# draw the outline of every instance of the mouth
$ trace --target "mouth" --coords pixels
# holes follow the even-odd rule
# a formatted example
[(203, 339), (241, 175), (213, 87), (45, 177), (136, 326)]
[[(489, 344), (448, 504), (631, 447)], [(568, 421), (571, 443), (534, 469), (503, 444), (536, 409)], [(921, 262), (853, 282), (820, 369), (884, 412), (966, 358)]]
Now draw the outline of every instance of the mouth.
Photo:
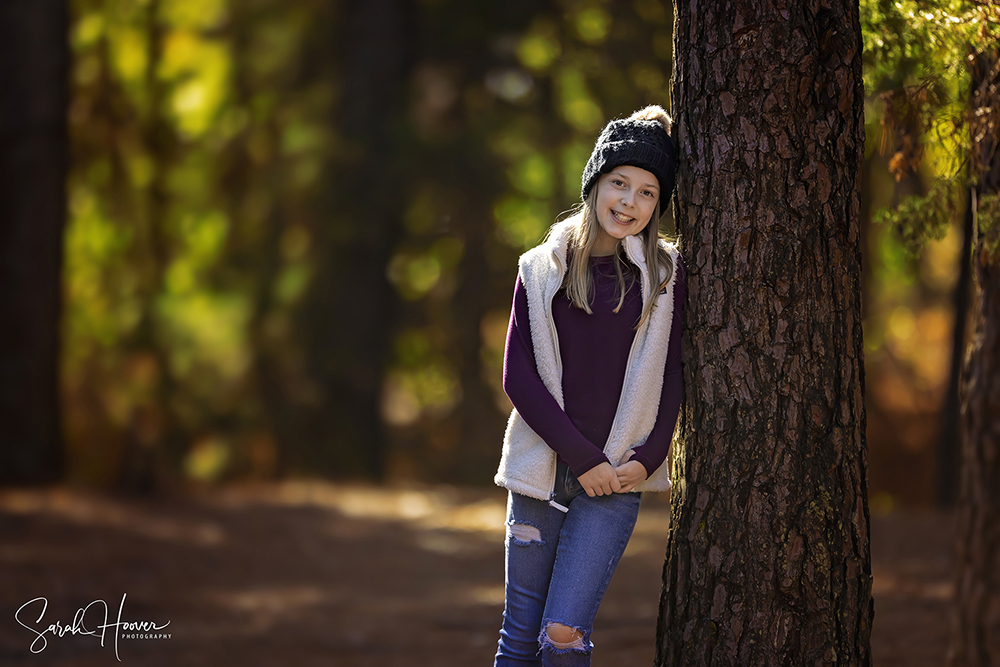
[(611, 210), (612, 215), (618, 223), (625, 225), (633, 223), (636, 219), (636, 218), (625, 215), (614, 210)]

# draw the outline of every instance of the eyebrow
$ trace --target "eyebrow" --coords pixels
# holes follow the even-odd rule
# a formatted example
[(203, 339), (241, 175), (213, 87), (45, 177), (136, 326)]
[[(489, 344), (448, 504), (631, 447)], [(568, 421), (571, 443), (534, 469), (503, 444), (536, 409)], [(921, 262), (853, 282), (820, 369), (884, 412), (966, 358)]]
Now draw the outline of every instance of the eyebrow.
[[(657, 189), (658, 191), (659, 186), (655, 184), (651, 183), (647, 183), (640, 186), (641, 187)], [(629, 180), (626, 175), (618, 171), (612, 171), (611, 174), (614, 174), (626, 180)]]

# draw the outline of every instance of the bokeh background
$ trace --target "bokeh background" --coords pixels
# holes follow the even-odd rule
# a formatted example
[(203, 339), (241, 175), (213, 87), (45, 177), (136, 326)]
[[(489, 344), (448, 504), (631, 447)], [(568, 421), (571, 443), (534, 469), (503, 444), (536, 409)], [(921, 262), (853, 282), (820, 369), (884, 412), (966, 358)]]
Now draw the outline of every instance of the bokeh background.
[[(489, 484), (509, 403), (500, 385), (504, 339), (518, 254), (538, 242), (555, 217), (579, 200), (580, 174), (602, 124), (648, 103), (668, 104), (672, 41), (670, 5), (656, 0), (629, 2), (377, 3), (365, 8), (326, 0), (75, 0), (72, 4), (71, 172), (68, 185), (61, 365), (68, 481), (103, 487), (151, 483), (162, 476), (207, 483), (288, 475)], [(873, 503), (880, 508), (935, 503), (938, 438), (951, 367), (961, 232), (959, 219), (914, 255), (895, 227), (874, 222), (877, 212), (937, 180), (932, 160), (897, 182), (887, 167), (896, 150), (893, 131), (883, 131), (878, 89), (869, 91), (864, 181), (866, 378)], [(905, 71), (877, 82), (887, 89), (906, 81)], [(949, 85), (959, 88), (964, 74), (954, 70)]]
[[(64, 617), (93, 597), (116, 597), (124, 587), (148, 614), (189, 619), (187, 642), (197, 619), (226, 640), (194, 642), (184, 654), (191, 664), (218, 664), (223, 648), (295, 634), (302, 664), (352, 648), (353, 664), (392, 664), (401, 654), (380, 653), (422, 608), (446, 630), (411, 635), (436, 648), (437, 664), (472, 664), (473, 658), (441, 657), (460, 644), (491, 656), (502, 596), (502, 493), (491, 487), (509, 404), (501, 388), (503, 349), (518, 256), (579, 199), (580, 175), (602, 124), (647, 104), (670, 105), (672, 7), (662, 0), (457, 2), (453, 0), (72, 0), (69, 4), (69, 155), (58, 368), (63, 452), (56, 488), (6, 491), (1, 499), (10, 546), (0, 559), (28, 583), (9, 590), (10, 603), (58, 590)], [(904, 565), (875, 580), (889, 607), (923, 606), (927, 628), (939, 623), (949, 594), (950, 514), (957, 451), (954, 359), (964, 344), (961, 212), (943, 208), (933, 233), (916, 238), (889, 210), (955, 176), (955, 134), (908, 116), (892, 91), (926, 84), (939, 108), (961, 108), (969, 74), (953, 65), (954, 44), (935, 38), (947, 20), (913, 3), (885, 3), (863, 2), (866, 48), (866, 147), (862, 178), (863, 288), (870, 485), (878, 563)], [(608, 599), (622, 647), (640, 643), (649, 656), (667, 517), (665, 500), (653, 500), (632, 553), (642, 563)], [(108, 656), (75, 637), (44, 655), (55, 664), (98, 664)], [(37, 665), (43, 656), (26, 656), (20, 628), (2, 628), (6, 657)], [(908, 617), (882, 619), (882, 647), (906, 644)], [(346, 636), (325, 634), (323, 616), (371, 625)], [(144, 646), (138, 664), (172, 664), (166, 648)], [(648, 597), (635, 618), (628, 617), (628, 595)], [(72, 577), (55, 553), (78, 553)], [(375, 612), (341, 598), (384, 600)], [(110, 575), (100, 563), (116, 562), (132, 574)], [(170, 567), (198, 561), (188, 579)], [(266, 550), (281, 546), (298, 555), (289, 561)], [(921, 562), (905, 560), (918, 547), (931, 550)], [(908, 539), (934, 528), (936, 543)], [(217, 604), (208, 614), (195, 589)], [(258, 625), (231, 621), (241, 613)]]

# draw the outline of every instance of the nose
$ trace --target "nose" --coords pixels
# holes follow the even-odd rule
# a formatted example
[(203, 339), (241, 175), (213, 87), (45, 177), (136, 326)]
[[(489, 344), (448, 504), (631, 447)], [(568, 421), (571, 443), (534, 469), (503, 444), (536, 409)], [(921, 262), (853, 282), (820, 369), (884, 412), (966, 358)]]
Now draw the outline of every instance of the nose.
[(622, 205), (627, 207), (631, 207), (633, 199), (631, 191), (623, 194), (621, 200)]

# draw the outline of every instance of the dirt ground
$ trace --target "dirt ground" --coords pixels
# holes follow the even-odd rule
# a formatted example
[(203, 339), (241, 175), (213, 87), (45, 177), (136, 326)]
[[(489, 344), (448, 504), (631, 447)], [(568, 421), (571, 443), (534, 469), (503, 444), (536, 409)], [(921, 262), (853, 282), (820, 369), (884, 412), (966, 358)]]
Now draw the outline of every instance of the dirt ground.
[[(156, 502), (142, 502), (61, 489), (0, 492), (0, 666), (98, 666), (121, 664), (160, 666), (270, 665), (380, 667), (424, 665), (450, 667), (492, 664), (502, 610), (504, 491), (497, 489), (460, 489), (451, 487), (387, 488), (292, 481), (279, 485), (235, 488)], [(895, 513), (873, 519), (873, 560), (876, 613), (872, 644), (877, 667), (942, 665), (947, 643), (953, 523), (945, 513)], [(594, 666), (650, 665), (668, 517), (664, 496), (646, 495), (637, 528), (599, 612), (594, 635)], [(98, 636), (46, 633), (44, 642), (25, 626), (72, 625), (76, 611), (102, 599), (110, 610), (106, 622), (101, 602), (90, 606), (82, 623), (89, 631), (104, 623), (127, 622), (152, 621), (167, 638), (118, 639), (110, 629), (102, 646)]]

